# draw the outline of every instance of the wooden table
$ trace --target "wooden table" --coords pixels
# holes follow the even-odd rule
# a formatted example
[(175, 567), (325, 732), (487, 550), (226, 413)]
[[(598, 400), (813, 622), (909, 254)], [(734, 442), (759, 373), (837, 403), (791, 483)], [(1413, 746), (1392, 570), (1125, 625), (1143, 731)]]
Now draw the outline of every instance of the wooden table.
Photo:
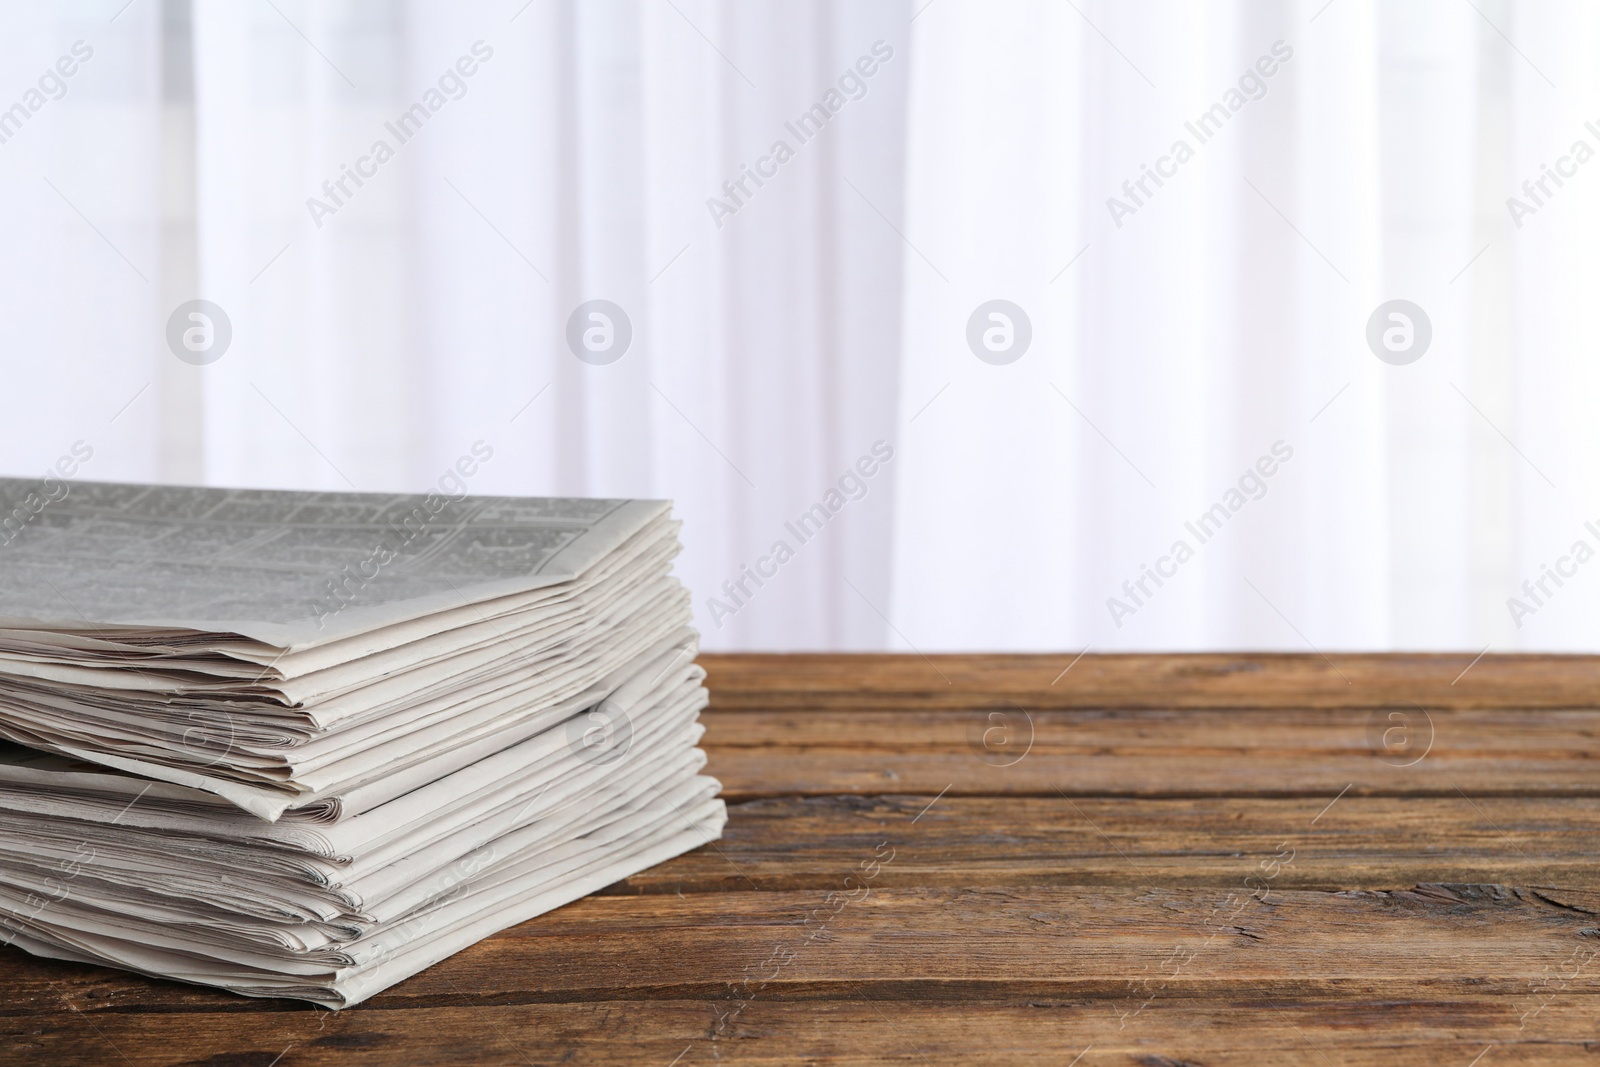
[(183, 1064), (234, 1067), (389, 1064), (1036, 1063), (1099, 1065), (1478, 1065), (1600, 1063), (1600, 658), (1565, 657), (1207, 655), (1203, 656), (705, 657), (714, 696), (705, 743), (731, 806), (726, 839), (474, 947), (356, 1008), (336, 1014), (0, 952), (0, 1064)]

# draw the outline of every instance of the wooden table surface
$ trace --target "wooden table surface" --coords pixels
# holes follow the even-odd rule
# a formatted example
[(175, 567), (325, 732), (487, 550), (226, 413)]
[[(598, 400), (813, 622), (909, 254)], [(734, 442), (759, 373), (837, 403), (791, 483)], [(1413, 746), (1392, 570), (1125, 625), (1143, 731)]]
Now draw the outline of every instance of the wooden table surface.
[(218, 1067), (396, 1064), (1045, 1063), (1067, 1065), (1419, 1065), (1600, 1064), (1600, 659), (1586, 657), (1205, 655), (1201, 656), (705, 656), (713, 695), (704, 744), (731, 806), (725, 839), (482, 943), (355, 1008), (338, 1014), (0, 952), (0, 1064), (185, 1064)]

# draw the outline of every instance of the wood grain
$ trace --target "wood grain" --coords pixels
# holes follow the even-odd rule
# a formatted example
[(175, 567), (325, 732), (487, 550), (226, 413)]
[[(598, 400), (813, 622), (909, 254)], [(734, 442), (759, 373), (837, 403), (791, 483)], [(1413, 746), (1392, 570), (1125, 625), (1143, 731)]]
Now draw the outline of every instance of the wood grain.
[(1020, 711), (1014, 708), (963, 711), (881, 710), (753, 711), (705, 713), (710, 772), (721, 779), (730, 797), (939, 792), (973, 795), (1263, 796), (1326, 797), (1348, 786), (1359, 795), (1600, 795), (1600, 710), (1435, 710), (1386, 708), (1367, 709)]
[(1163, 655), (1064, 652), (1058, 655), (703, 655), (715, 710), (853, 708), (957, 709), (1018, 701), (1030, 708), (1207, 708), (1368, 707), (1417, 704), (1427, 708), (1546, 708), (1595, 707), (1600, 698), (1600, 657), (1571, 655), (1371, 654), (1296, 655), (1279, 653)]
[(1348, 794), (1329, 807), (1325, 798), (1284, 802), (1251, 798), (1206, 798), (1171, 800), (945, 797), (929, 808), (930, 796), (778, 798), (736, 804), (724, 840), (609, 887), (607, 894), (694, 893), (751, 890), (830, 890), (883, 840), (896, 850), (894, 863), (883, 866), (874, 884), (894, 887), (1099, 886), (1235, 886), (1286, 843), (1294, 856), (1274, 876), (1277, 887), (1330, 890), (1391, 888), (1430, 882), (1600, 888), (1600, 805), (1585, 799), (1362, 798)]
[[(1524, 1029), (1525, 1041), (1504, 1043), (1506, 1031), (1518, 1032), (1519, 1008), (1491, 995), (1431, 996), (1414, 1003), (1393, 997), (1279, 998), (1267, 1009), (1259, 998), (1156, 1001), (1122, 1031), (1107, 1025), (1103, 1006), (1074, 999), (1022, 998), (874, 1001), (863, 995), (851, 999), (755, 1002), (715, 1038), (718, 1005), (689, 1000), (618, 1001), (348, 1012), (335, 1016), (254, 1012), (187, 1016), (123, 1015), (96, 1019), (97, 1029), (53, 1027), (49, 1016), (19, 1021), (21, 1043), (10, 1047), (42, 1063), (128, 1063), (137, 1067), (279, 1067), (287, 1063), (336, 1063), (344, 1067), (609, 1063), (666, 1067), (671, 1063), (800, 1064), (1055, 1064), (1079, 1067), (1261, 1067), (1392, 1067), (1395, 1063), (1466, 1067), (1488, 1048), (1476, 1067), (1498, 1064), (1592, 1067), (1595, 999), (1578, 995), (1545, 1010)], [(237, 1049), (224, 1055), (189, 1055), (193, 1049)]]
[(354, 1009), (336, 1014), (0, 951), (0, 1065), (105, 1063), (280, 1067), (326, 1064), (905, 1064), (1256, 1065), (1593, 1064), (1600, 997), (1600, 774), (1599, 660), (1581, 657), (1359, 656), (1085, 656), (1052, 686), (1070, 657), (707, 657), (714, 697), (705, 744), (733, 802), (726, 838), (477, 945)]

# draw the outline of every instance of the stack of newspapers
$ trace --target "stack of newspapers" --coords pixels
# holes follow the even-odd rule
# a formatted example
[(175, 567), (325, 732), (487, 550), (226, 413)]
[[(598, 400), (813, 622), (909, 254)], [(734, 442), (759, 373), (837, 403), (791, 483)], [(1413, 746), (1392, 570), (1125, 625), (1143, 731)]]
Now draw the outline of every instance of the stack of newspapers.
[(687, 593), (668, 572), (679, 545), (668, 502), (226, 490), (0, 479), (0, 860), (0, 940), (41, 956), (109, 965), (253, 995), (300, 998), (335, 1008), (354, 1004), (483, 938), (717, 838), (726, 819), (717, 781), (701, 775), (699, 710), (707, 703)]

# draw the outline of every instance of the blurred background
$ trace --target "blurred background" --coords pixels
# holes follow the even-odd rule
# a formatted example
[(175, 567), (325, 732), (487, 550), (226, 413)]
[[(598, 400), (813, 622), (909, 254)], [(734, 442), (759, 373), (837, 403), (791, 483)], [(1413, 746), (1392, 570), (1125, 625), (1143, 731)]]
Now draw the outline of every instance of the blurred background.
[(1600, 372), (1594, 326), (1600, 199), (1600, 9), (1560, 0), (1195, 0), (1189, 3), (1098, 0), (505, 0), (448, 3), (279, 0), (10, 0), (0, 5), (0, 317), (5, 325), (0, 473), (33, 478), (78, 449), (78, 478), (363, 491), (425, 490), (479, 441), (493, 450), (470, 493), (671, 497), (685, 525), (682, 561), (708, 648), (781, 650), (1600, 649)]

